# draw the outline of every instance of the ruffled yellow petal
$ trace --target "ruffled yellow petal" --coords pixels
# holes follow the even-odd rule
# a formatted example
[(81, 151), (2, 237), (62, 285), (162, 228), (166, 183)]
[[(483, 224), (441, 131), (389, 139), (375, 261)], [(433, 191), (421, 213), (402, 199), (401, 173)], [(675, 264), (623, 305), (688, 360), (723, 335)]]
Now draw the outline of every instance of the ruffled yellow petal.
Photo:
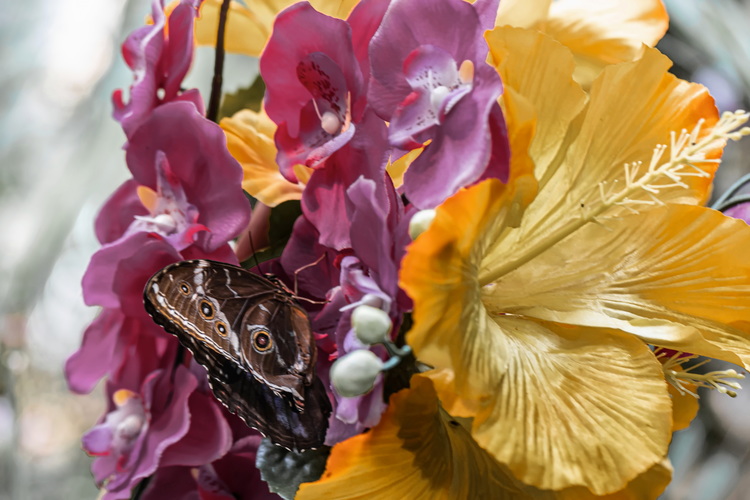
[[(287, 7), (297, 2), (297, 0), (254, 0), (246, 6), (236, 1), (231, 2), (227, 20), (225, 35), (225, 48), (227, 52), (243, 54), (256, 57), (260, 56), (273, 29), (273, 24), (278, 13)], [(195, 40), (200, 45), (216, 46), (216, 41), (220, 8), (223, 0), (205, 0), (202, 5), (199, 18), (196, 22), (195, 29)], [(359, 0), (310, 0), (311, 5), (318, 11), (330, 16), (345, 19)]]
[[(497, 325), (506, 365), (504, 376), (495, 380), (495, 394), (475, 417), (472, 434), (480, 445), (511, 470), (522, 481), (540, 488), (556, 490), (581, 485), (600, 495), (616, 492), (665, 456), (671, 436), (671, 405), (660, 364), (645, 344), (625, 334), (601, 329), (572, 328), (548, 323), (543, 324), (512, 316), (494, 316), (490, 319)], [(493, 345), (477, 346), (484, 357), (499, 355)]]
[[(580, 486), (567, 488), (557, 491), (543, 490), (519, 483), (523, 487), (523, 491), (529, 494), (536, 500), (655, 500), (665, 490), (671, 479), (672, 468), (668, 459), (664, 459), (630, 481), (626, 487), (618, 492), (601, 496), (595, 495), (588, 489)], [(429, 371), (423, 374), (431, 379), (440, 400), (441, 405), (451, 415), (455, 417), (474, 417), (479, 411), (480, 402), (466, 399), (455, 389), (453, 371), (443, 369)], [(686, 400), (680, 399), (674, 400), (674, 394), (680, 395), (671, 385), (667, 384), (670, 394), (673, 398), (673, 419), (686, 417), (689, 412), (683, 412), (690, 403)], [(674, 420), (672, 431), (677, 430), (675, 427), (681, 424), (682, 420)], [(694, 402), (698, 401), (691, 396), (687, 396)]]
[(482, 299), (486, 307), (492, 311), (516, 314), (571, 324), (615, 328), (637, 335), (649, 343), (724, 360), (750, 368), (750, 263), (745, 252), (750, 246), (750, 225), (707, 208), (687, 205), (667, 205), (642, 213), (605, 220), (598, 224), (588, 224), (528, 262), (494, 281), (492, 285), (483, 288)]
[[(672, 399), (673, 411), (673, 432), (687, 428), (696, 415), (699, 409), (699, 403), (697, 398), (689, 394), (681, 394), (673, 385), (669, 384), (668, 387), (670, 395)], [(694, 385), (691, 390), (698, 390)]]
[[(225, 31), (224, 46), (226, 52), (241, 54), (258, 57), (262, 51), (270, 35), (273, 22), (273, 16), (268, 17), (263, 15), (270, 6), (263, 1), (253, 2), (253, 11), (237, 1), (232, 1), (227, 16), (227, 21)], [(196, 21), (194, 29), (194, 35), (197, 45), (216, 46), (219, 17), (222, 0), (204, 0), (200, 10), (200, 16)], [(255, 8), (256, 2), (259, 8)]]
[[(520, 228), (495, 242), (484, 267), (492, 269), (479, 278), (485, 285), (568, 236), (586, 224), (637, 210), (643, 212), (667, 202), (697, 204), (707, 199), (713, 174), (716, 168), (715, 158), (719, 157), (725, 140), (714, 136), (717, 114), (711, 98), (702, 86), (681, 81), (666, 72), (671, 62), (655, 50), (649, 49), (641, 60), (608, 67), (594, 84), (587, 107), (570, 125), (565, 139), (560, 142), (558, 133), (547, 141), (543, 135), (543, 116), (539, 118), (539, 130), (533, 142), (542, 141), (555, 151), (554, 160), (549, 163), (538, 161), (535, 171), (539, 179), (539, 194), (526, 211)], [(655, 153), (657, 145), (673, 143), (672, 133), (683, 129), (694, 130), (701, 123), (693, 138), (688, 133), (683, 142)], [(527, 86), (515, 89), (533, 104), (544, 102), (530, 81)], [(493, 258), (496, 265), (488, 264)]]
[(333, 447), (324, 475), (319, 481), (302, 485), (296, 497), (299, 500), (324, 498), (328, 500), (343, 499), (401, 498), (414, 500), (491, 498), (501, 500), (520, 500), (534, 498), (521, 491), (514, 478), (476, 444), (466, 430), (440, 407), (430, 378), (414, 376), (411, 387), (394, 395), (379, 424), (368, 432), (349, 439)]
[(496, 26), (501, 26), (508, 25), (525, 28), (535, 27), (540, 25), (546, 20), (552, 0), (501, 0), (496, 20)]
[(652, 47), (662, 38), (667, 29), (669, 19), (665, 8), (660, 0), (558, 0), (552, 4), (543, 30), (572, 50), (576, 59), (575, 79), (587, 88), (606, 65), (634, 60), (641, 56), (645, 44)]
[(406, 171), (411, 164), (421, 153), (425, 149), (422, 147), (410, 151), (394, 161), (389, 161), (386, 167), (386, 171), (392, 179), (395, 188), (399, 188), (403, 183), (403, 177)]
[(463, 397), (460, 391), (456, 390), (455, 383), (455, 373), (449, 369), (439, 369), (426, 372), (423, 375), (430, 378), (440, 401), (442, 407), (453, 417), (470, 418), (474, 417), (479, 411), (480, 407), (479, 401)]
[[(413, 314), (414, 327), (407, 335), (407, 343), (414, 348), (420, 360), (439, 368), (448, 368), (455, 371), (457, 386), (469, 397), (493, 390), (492, 384), (482, 388), (481, 381), (494, 381), (504, 373), (505, 365), (501, 333), (484, 311), (478, 280), (478, 267), (485, 251), (481, 243), (494, 241), (514, 220), (524, 203), (520, 202), (532, 192), (532, 187), (522, 182), (503, 184), (498, 181), (486, 181), (461, 191), (436, 208), (436, 216), (428, 230), (420, 235), (409, 247), (409, 251), (402, 262), (400, 285), (415, 302)], [(470, 367), (477, 377), (467, 376)], [(487, 356), (483, 349), (489, 349), (493, 356)]]
[(555, 500), (656, 500), (664, 491), (671, 480), (672, 474), (672, 466), (668, 459), (664, 458), (660, 463), (654, 465), (647, 471), (641, 474), (629, 483), (627, 487), (615, 493), (601, 496), (594, 495), (588, 490), (581, 487), (569, 488), (561, 491), (555, 495)]
[(220, 125), (226, 134), (228, 150), (243, 168), (243, 189), (264, 204), (272, 207), (289, 200), (300, 199), (305, 182), (309, 177), (309, 169), (300, 165), (294, 169), (302, 184), (291, 183), (282, 176), (276, 161), (277, 152), (274, 141), (276, 126), (263, 111), (242, 110), (229, 118), (222, 119)]
[[(505, 87), (505, 93), (524, 99), (536, 115), (536, 131), (529, 152), (536, 165), (536, 177), (541, 179), (558, 152), (568, 133), (570, 124), (583, 108), (587, 98), (586, 94), (572, 78), (574, 62), (570, 51), (546, 35), (535, 31), (509, 27), (496, 29), (487, 33), (486, 37), (490, 50), (489, 62), (497, 68)], [(518, 148), (516, 143), (512, 143), (513, 159)]]
[(653, 48), (668, 28), (668, 18), (666, 10), (660, 0), (605, 0), (600, 2), (591, 0), (533, 0), (502, 0), (496, 20), (496, 27), (511, 26), (536, 30), (547, 34), (571, 50), (575, 58), (575, 79), (587, 90), (606, 65), (635, 60), (643, 55), (644, 44)]

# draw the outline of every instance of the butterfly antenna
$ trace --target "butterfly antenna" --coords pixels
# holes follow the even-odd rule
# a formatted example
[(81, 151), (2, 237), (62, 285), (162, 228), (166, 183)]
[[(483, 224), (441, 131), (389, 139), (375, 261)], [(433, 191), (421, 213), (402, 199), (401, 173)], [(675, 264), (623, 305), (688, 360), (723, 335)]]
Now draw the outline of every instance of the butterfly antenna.
[(258, 272), (262, 277), (263, 273), (260, 267), (259, 262), (256, 255), (256, 251), (254, 247), (252, 236), (252, 231), (250, 230), (248, 231), (249, 235), (249, 243), (251, 248), (253, 260), (255, 261), (255, 267), (257, 268)]
[(298, 296), (298, 274), (302, 271), (306, 269), (314, 266), (321, 262), (326, 255), (324, 252), (318, 259), (313, 262), (303, 266), (294, 271), (294, 287), (293, 291), (295, 296)]
[(321, 262), (323, 258), (327, 256), (327, 253), (323, 253), (318, 259), (313, 262), (303, 266), (294, 271), (294, 286), (293, 290), (294, 298), (298, 300), (302, 300), (312, 304), (326, 304), (330, 301), (318, 301), (304, 297), (300, 296), (298, 293), (298, 274), (302, 271), (306, 269), (314, 266)]

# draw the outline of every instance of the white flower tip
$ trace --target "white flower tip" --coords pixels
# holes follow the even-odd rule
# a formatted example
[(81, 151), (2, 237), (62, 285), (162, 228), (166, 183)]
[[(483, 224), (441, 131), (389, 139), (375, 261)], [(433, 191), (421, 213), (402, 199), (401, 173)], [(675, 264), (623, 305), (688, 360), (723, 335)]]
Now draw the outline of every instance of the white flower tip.
[(436, 213), (434, 209), (426, 209), (418, 212), (411, 218), (409, 225), (409, 234), (414, 241), (417, 237), (428, 229), (435, 217)]
[(352, 313), (351, 322), (357, 337), (360, 341), (367, 345), (385, 342), (392, 327), (392, 322), (388, 314), (381, 309), (364, 304), (357, 307)]
[(367, 393), (373, 388), (376, 378), (380, 374), (383, 364), (382, 360), (372, 352), (366, 349), (360, 349), (347, 354), (336, 360), (331, 368), (330, 373), (331, 381), (336, 392), (343, 397), (356, 397)]

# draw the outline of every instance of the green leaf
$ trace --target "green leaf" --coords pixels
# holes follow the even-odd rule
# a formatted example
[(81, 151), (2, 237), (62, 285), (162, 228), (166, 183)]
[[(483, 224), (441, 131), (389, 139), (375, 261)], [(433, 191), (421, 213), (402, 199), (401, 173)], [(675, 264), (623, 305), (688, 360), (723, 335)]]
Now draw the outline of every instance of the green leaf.
[(250, 86), (238, 89), (236, 92), (224, 94), (219, 112), (219, 119), (232, 116), (237, 112), (246, 109), (250, 109), (254, 111), (259, 111), (262, 103), (265, 91), (265, 84), (259, 75)]
[(301, 452), (295, 452), (273, 444), (268, 438), (264, 438), (257, 451), (256, 460), (256, 466), (260, 471), (262, 479), (268, 484), (270, 491), (277, 494), (286, 500), (293, 499), (301, 483), (318, 480), (323, 474), (331, 448), (326, 446)]

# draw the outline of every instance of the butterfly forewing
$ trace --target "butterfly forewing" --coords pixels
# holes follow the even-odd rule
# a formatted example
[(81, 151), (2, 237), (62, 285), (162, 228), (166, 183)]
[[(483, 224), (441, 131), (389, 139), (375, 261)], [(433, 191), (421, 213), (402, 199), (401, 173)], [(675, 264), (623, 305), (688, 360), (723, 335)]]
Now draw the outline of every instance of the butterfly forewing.
[(212, 261), (198, 260), (181, 262), (166, 267), (151, 278), (144, 289), (145, 306), (153, 318), (192, 352), (197, 362), (206, 367), (215, 396), (232, 411), (280, 445), (296, 449), (319, 447), (323, 442), (331, 407), (325, 388), (314, 372), (316, 355), (314, 339), (306, 314), (283, 288), (264, 278), (237, 267)]

